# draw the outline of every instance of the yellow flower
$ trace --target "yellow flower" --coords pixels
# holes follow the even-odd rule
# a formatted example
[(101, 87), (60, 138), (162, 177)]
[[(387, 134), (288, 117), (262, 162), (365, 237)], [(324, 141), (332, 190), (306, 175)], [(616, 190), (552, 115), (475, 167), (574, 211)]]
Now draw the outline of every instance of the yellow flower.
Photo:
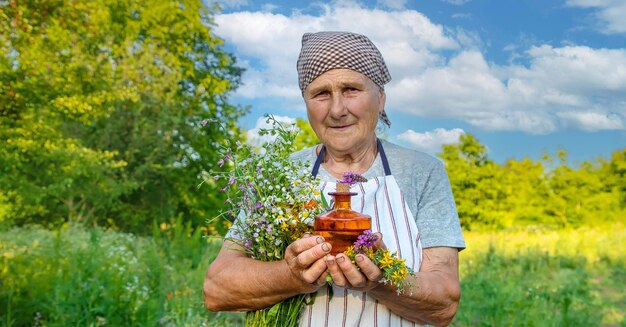
[(288, 228), (288, 226), (286, 222), (284, 221), (283, 221), (280, 226), (280, 227), (282, 231), (286, 231)]
[(394, 260), (390, 255), (389, 251), (385, 251), (384, 253), (384, 257), (379, 261), (379, 267), (382, 269), (389, 267), (390, 267)]
[(392, 280), (398, 281), (403, 280), (405, 279), (408, 272), (406, 268), (402, 267), (404, 268), (400, 268), (398, 271), (394, 271), (391, 276)]
[(371, 260), (373, 261), (375, 257), (376, 253), (372, 248), (367, 248), (365, 251), (366, 256)]

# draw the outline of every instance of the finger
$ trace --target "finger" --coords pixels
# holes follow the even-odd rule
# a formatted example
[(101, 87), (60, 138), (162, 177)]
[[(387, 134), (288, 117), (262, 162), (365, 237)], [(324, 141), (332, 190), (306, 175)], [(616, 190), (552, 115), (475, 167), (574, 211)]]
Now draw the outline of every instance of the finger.
[(317, 284), (323, 276), (325, 279), (325, 274), (327, 269), (325, 261), (323, 259), (319, 259), (309, 266), (310, 267), (303, 272), (302, 277), (305, 282), (318, 286), (322, 284)]
[(327, 267), (328, 272), (332, 279), (334, 284), (341, 287), (347, 287), (347, 280), (344, 275), (343, 272), (339, 266), (336, 261), (336, 257), (331, 255), (327, 255), (325, 259)]
[(318, 244), (311, 248), (300, 253), (296, 258), (296, 266), (302, 268), (306, 268), (329, 253), (332, 247), (328, 242), (323, 242), (323, 238), (319, 237), (316, 241), (320, 241), (323, 243)]
[(377, 233), (373, 233), (377, 236), (377, 240), (374, 246), (375, 248), (387, 250), (387, 248), (383, 241), (383, 234), (379, 232), (375, 232)]
[(367, 279), (371, 281), (378, 281), (382, 278), (383, 274), (381, 270), (366, 256), (362, 254), (358, 254), (355, 258), (356, 263), (361, 269), (361, 273), (366, 276)]
[(327, 273), (327, 269), (313, 284), (313, 285), (318, 286), (322, 286), (328, 282), (327, 280), (327, 276), (329, 276), (328, 271)]
[(324, 238), (320, 236), (313, 236), (309, 235), (309, 237), (303, 236), (303, 238), (297, 240), (292, 243), (287, 247), (286, 252), (286, 257), (290, 256), (295, 258), (301, 253), (313, 247), (318, 244), (324, 243)]
[(336, 261), (346, 279), (347, 279), (347, 283), (355, 287), (361, 287), (365, 286), (366, 280), (365, 276), (359, 271), (346, 255), (339, 253), (336, 258)]

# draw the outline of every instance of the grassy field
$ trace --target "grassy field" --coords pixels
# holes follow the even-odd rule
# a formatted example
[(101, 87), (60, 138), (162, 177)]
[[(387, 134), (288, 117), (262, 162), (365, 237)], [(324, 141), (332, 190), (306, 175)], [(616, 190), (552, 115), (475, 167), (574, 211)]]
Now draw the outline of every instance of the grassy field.
[[(197, 232), (192, 234), (189, 228), (180, 225), (176, 227), (155, 228), (152, 237), (138, 237), (128, 234), (71, 226), (55, 231), (33, 228), (0, 232), (0, 326), (236, 326), (240, 324), (240, 315), (227, 313), (214, 314), (203, 309), (201, 287), (207, 264), (215, 257), (220, 242), (204, 238)], [(463, 296), (454, 326), (626, 326), (626, 225), (565, 230), (542, 230), (489, 233), (466, 233), (468, 249), (460, 253)]]
[(180, 225), (176, 227), (154, 228), (153, 237), (137, 237), (133, 235), (72, 226), (56, 231), (40, 229), (14, 229), (0, 233), (0, 326), (200, 326), (209, 324), (219, 326), (235, 325), (240, 317), (230, 314), (212, 314), (204, 309), (201, 294), (202, 281), (208, 264), (217, 253), (220, 244), (202, 237), (199, 232), (191, 233), (189, 228)]
[(468, 249), (460, 253), (460, 265), (463, 294), (461, 304), (454, 325), (461, 326), (626, 326), (626, 225), (620, 225), (564, 230), (529, 230), (513, 232), (481, 233), (465, 233)]

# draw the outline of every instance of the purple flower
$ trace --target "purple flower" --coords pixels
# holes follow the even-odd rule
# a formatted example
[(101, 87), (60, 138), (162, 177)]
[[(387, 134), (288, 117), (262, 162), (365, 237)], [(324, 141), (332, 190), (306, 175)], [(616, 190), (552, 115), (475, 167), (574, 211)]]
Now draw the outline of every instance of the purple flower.
[(248, 240), (247, 239), (244, 243), (244, 245), (248, 250), (251, 249), (252, 245), (252, 242)]
[(202, 120), (200, 124), (204, 127), (208, 125), (209, 121), (208, 119), (203, 119), (205, 120)]
[(359, 252), (363, 252), (366, 250), (364, 249), (372, 248), (376, 243), (378, 239), (377, 235), (373, 234), (370, 230), (365, 230), (363, 234), (359, 235), (356, 242), (354, 242), (354, 245), (355, 251)]
[(219, 160), (218, 161), (217, 163), (219, 167), (221, 167), (223, 166), (225, 162), (229, 161), (232, 155), (231, 153), (228, 153), (224, 155), (224, 157)]
[(216, 175), (212, 178), (216, 181), (219, 180), (219, 176), (217, 175)]
[(349, 172), (344, 172), (342, 175), (343, 179), (336, 182), (340, 183), (344, 183), (352, 185), (358, 182), (367, 182), (367, 179), (362, 176), (362, 175), (355, 173), (351, 171), (347, 171)]

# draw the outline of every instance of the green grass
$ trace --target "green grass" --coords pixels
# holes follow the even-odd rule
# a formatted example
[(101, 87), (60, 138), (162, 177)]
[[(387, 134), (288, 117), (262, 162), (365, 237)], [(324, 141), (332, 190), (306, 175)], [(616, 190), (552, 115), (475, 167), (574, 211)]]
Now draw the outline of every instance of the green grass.
[(626, 229), (624, 225), (609, 226), (566, 230), (545, 230), (487, 233), (466, 233), (468, 248), (460, 254), (460, 269), (463, 294), (460, 307), (454, 322), (456, 326), (626, 326), (626, 254), (623, 249), (626, 245)]
[(190, 228), (180, 225), (164, 230), (155, 227), (153, 237), (141, 237), (94, 228), (88, 229), (77, 226), (71, 226), (55, 231), (51, 231), (38, 228), (17, 228), (0, 233), (0, 326), (220, 326), (237, 325), (240, 320), (240, 315), (221, 313), (212, 313), (204, 309), (202, 299), (202, 283), (207, 266), (217, 253), (221, 242), (204, 239), (199, 232), (191, 233)]
[[(0, 232), (0, 326), (239, 326), (242, 322), (240, 314), (210, 312), (204, 309), (202, 301), (202, 283), (207, 266), (217, 253), (221, 241), (204, 239), (199, 232), (192, 233), (190, 228), (179, 223), (174, 226), (154, 227), (153, 237), (142, 237), (94, 228), (70, 226), (54, 231), (37, 228), (18, 228)], [(485, 233), (470, 232), (465, 234), (468, 246), (460, 255), (460, 268), (463, 293), (460, 307), (453, 326), (626, 326), (626, 225), (563, 230), (531, 230)]]

